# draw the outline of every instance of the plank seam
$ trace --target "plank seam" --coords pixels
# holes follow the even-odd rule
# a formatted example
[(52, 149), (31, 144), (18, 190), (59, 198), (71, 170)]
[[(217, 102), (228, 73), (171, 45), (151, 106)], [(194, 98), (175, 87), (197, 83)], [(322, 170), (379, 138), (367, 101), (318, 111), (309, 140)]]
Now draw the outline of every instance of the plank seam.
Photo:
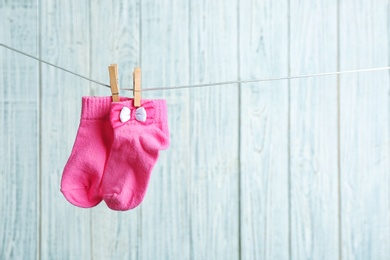
[[(138, 30), (139, 37), (138, 35), (139, 40), (139, 44), (138, 49), (139, 47), (138, 54), (139, 52), (138, 57), (139, 67), (143, 68), (142, 67), (142, 1), (140, 0), (138, 2), (138, 10), (139, 18), (138, 16), (139, 22), (138, 26), (139, 32)], [(142, 222), (143, 224), (142, 217), (142, 211), (143, 207), (140, 207), (138, 217), (138, 225), (137, 236), (138, 240), (137, 242), (138, 246), (136, 256), (137, 254), (137, 259), (142, 259), (142, 244), (141, 246), (142, 240)]]
[[(42, 64), (43, 63), (39, 62), (38, 69), (38, 109), (37, 118), (38, 122), (37, 127), (37, 137), (38, 139), (37, 144), (38, 160), (37, 164), (38, 169), (37, 178), (38, 191), (37, 192), (38, 213), (37, 236), (38, 234), (37, 243), (37, 259), (41, 259), (42, 251), (41, 253), (42, 237), (42, 180), (42, 130), (42, 70)], [(42, 0), (37, 0), (38, 6), (37, 10), (38, 16), (38, 56), (41, 60), (42, 56)]]
[[(191, 178), (188, 178), (188, 182), (189, 197), (188, 201), (189, 219), (188, 218), (189, 224), (189, 259), (193, 259), (194, 257), (194, 250), (193, 246), (194, 244), (193, 240), (192, 219), (192, 185)], [(188, 71), (189, 82), (192, 82), (191, 65), (192, 65), (191, 54), (192, 45), (191, 44), (191, 34), (192, 30), (191, 23), (192, 19), (191, 4), (191, 0), (188, 0), (188, 58), (189, 62)], [(193, 173), (192, 171), (193, 167), (192, 166), (192, 152), (191, 154), (192, 149), (189, 149), (188, 155), (189, 157), (189, 165), (190, 163), (189, 172), (189, 173), (191, 177)], [(192, 105), (191, 93), (189, 92), (188, 97), (189, 95), (188, 105), (189, 103), (189, 109), (190, 107), (191, 109)], [(189, 123), (193, 120), (191, 118), (191, 114), (189, 111), (189, 115), (188, 115), (190, 119), (187, 124), (189, 130), (191, 129), (191, 124)], [(188, 131), (188, 140), (191, 140), (191, 135), (190, 131)], [(190, 144), (191, 146), (191, 141)]]
[[(238, 156), (238, 166), (237, 164), (238, 172), (238, 259), (242, 260), (242, 235), (241, 222), (242, 208), (241, 201), (242, 197), (241, 184), (241, 177), (242, 172), (241, 161), (241, 143), (242, 139), (241, 130), (241, 116), (242, 112), (241, 101), (241, 83), (238, 83), (237, 88), (238, 86), (238, 95), (237, 99), (238, 107), (237, 111), (238, 113), (238, 145), (237, 150)], [(237, 75), (238, 81), (241, 81), (240, 52), (240, 9), (239, 0), (236, 1), (237, 9), (237, 66)]]
[[(89, 78), (93, 77), (92, 76), (92, 28), (91, 23), (92, 25), (92, 16), (91, 18), (92, 6), (91, 1), (89, 0), (88, 3), (88, 17), (89, 25), (88, 23), (89, 39)], [(93, 219), (94, 211), (91, 211), (89, 215), (90, 220), (89, 221), (90, 231), (89, 229), (90, 239), (90, 259), (92, 260), (94, 259), (93, 248), (94, 243), (93, 236)], [(91, 82), (89, 82), (88, 87), (88, 93), (91, 97), (92, 93), (92, 89)]]
[[(292, 256), (291, 239), (291, 80), (288, 80), (288, 99), (287, 132), (287, 139), (288, 171), (288, 178), (287, 176), (288, 184), (288, 251), (289, 259), (291, 260)], [(287, 39), (288, 43), (287, 47), (288, 49), (287, 51), (288, 55), (287, 60), (287, 64), (288, 76), (291, 76), (291, 19), (291, 4), (289, 0), (287, 2), (288, 7), (287, 8), (288, 13), (287, 14), (287, 24), (288, 22), (287, 31)]]
[[(340, 96), (340, 75), (337, 75), (337, 156), (338, 178), (338, 241), (338, 256), (339, 260), (343, 259), (342, 258), (342, 237), (341, 218), (342, 220), (341, 211), (341, 156), (340, 154), (341, 150), (341, 146), (340, 133), (341, 135), (340, 126), (340, 107), (341, 103)], [(337, 51), (337, 70), (340, 71), (340, 0), (338, 0), (337, 3)]]

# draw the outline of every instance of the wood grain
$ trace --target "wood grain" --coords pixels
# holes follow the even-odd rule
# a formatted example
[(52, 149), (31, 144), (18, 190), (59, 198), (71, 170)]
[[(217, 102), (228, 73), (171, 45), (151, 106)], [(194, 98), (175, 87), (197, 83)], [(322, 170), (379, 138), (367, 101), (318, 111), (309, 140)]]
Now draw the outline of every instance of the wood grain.
[[(114, 63), (118, 64), (119, 88), (119, 96), (133, 96), (130, 92), (121, 91), (121, 88), (132, 88), (132, 74), (134, 67), (139, 65), (140, 50), (139, 47), (139, 12), (140, 10), (138, 1), (121, 1), (113, 3), (109, 0), (97, 1), (90, 5), (91, 21), (90, 33), (91, 37), (90, 45), (91, 49), (91, 77), (97, 79), (102, 82), (109, 82), (109, 77), (107, 70), (107, 65)], [(141, 259), (140, 252), (141, 212), (140, 208), (126, 212), (118, 212), (110, 210), (103, 201), (98, 207), (92, 209), (92, 234), (91, 238), (92, 248), (92, 259)], [(91, 84), (89, 94), (99, 96), (110, 96), (110, 90), (95, 84)]]
[[(333, 76), (285, 81), (230, 85), (204, 88), (143, 92), (143, 98), (162, 98), (167, 99), (171, 145), (167, 151), (162, 151), (153, 172), (144, 202), (131, 212), (110, 211), (103, 202), (94, 209), (81, 209), (69, 204), (59, 191), (61, 174), (74, 142), (80, 118), (82, 95), (110, 96), (110, 90), (48, 66), (26, 58), (2, 48), (0, 55), (0, 188), (3, 192), (0, 201), (0, 259), (365, 259), (390, 259), (390, 104), (389, 71)], [(0, 41), (68, 69), (108, 84), (107, 65), (118, 63), (120, 88), (132, 88), (132, 71), (139, 65), (142, 70), (142, 88), (228, 81), (387, 66), (389, 62), (389, 0), (366, 1), (362, 0), (301, 1), (297, 0), (207, 1), (152, 0), (120, 1), (0, 0)], [(131, 92), (121, 91), (120, 96), (132, 96)]]
[[(1, 131), (0, 140), (0, 188), (1, 192), (0, 205), (0, 259), (32, 259), (38, 255), (38, 218), (39, 214), (38, 207), (38, 121), (38, 71), (37, 62), (0, 47), (0, 127)], [(37, 1), (27, 1), (23, 3), (19, 1), (0, 1), (0, 42), (34, 55), (38, 55), (37, 48), (38, 39), (37, 32), (37, 11), (38, 5)]]
[(117, 64), (111, 64), (108, 68), (110, 80), (110, 88), (113, 102), (118, 102), (120, 101), (119, 94), (118, 84), (119, 86), (118, 69)]
[[(241, 207), (241, 259), (289, 259), (289, 241), (288, 166), (288, 81), (273, 82), (242, 84), (241, 89), (240, 137), (241, 179), (240, 193)], [(276, 77), (288, 74), (288, 6), (286, 0), (274, 1), (245, 1), (240, 4), (240, 26), (239, 30), (240, 62), (240, 79)]]
[[(42, 64), (41, 116), (42, 124), (41, 134), (42, 138), (41, 179), (42, 209), (40, 213), (42, 218), (41, 237), (41, 259), (87, 259), (91, 257), (90, 238), (90, 211), (73, 206), (65, 198), (59, 190), (62, 172), (73, 146), (80, 119), (81, 103), (81, 96), (88, 94), (89, 82)], [(84, 2), (75, 0), (69, 1), (51, 1), (41, 0), (42, 14), (41, 20), (42, 40), (42, 59), (43, 59), (83, 75), (89, 75), (89, 43), (88, 20), (89, 14), (88, 5)]]
[[(141, 207), (142, 213), (142, 259), (190, 259), (191, 241), (189, 191), (189, 182), (191, 177), (190, 164), (190, 156), (191, 152), (189, 135), (190, 113), (191, 104), (188, 90), (168, 91), (143, 92), (142, 98), (165, 98), (168, 106), (168, 121), (170, 133), (170, 147), (165, 151), (161, 151), (159, 160), (153, 170), (147, 194)], [(189, 84), (189, 68), (190, 64), (188, 39), (189, 35), (189, 6), (188, 1), (170, 0), (157, 1), (146, 0), (142, 2), (141, 33), (141, 50), (142, 88), (157, 86)]]
[[(343, 259), (390, 259), (390, 192), (390, 159), (390, 122), (389, 71), (353, 74), (340, 76), (340, 130), (341, 186), (342, 210), (341, 214), (342, 254)], [(389, 1), (385, 0), (373, 1), (358, 1), (342, 0), (340, 6), (340, 66), (342, 70), (385, 66), (389, 65)]]
[[(239, 259), (239, 169), (238, 165), (239, 153), (239, 94), (237, 85), (223, 85), (214, 87), (195, 89), (191, 90), (190, 102), (191, 106), (190, 127), (190, 139), (191, 161), (189, 174), (190, 178), (191, 252), (191, 257), (195, 259)], [(237, 1), (199, 1), (190, 3), (190, 83), (204, 83), (237, 80), (238, 76), (238, 46)]]
[(133, 76), (133, 94), (134, 104), (133, 102), (134, 107), (140, 107), (141, 105), (141, 69), (138, 67), (134, 69)]
[[(338, 142), (337, 133), (338, 129), (337, 104), (337, 78), (333, 76), (291, 80), (290, 85), (290, 156), (291, 166), (290, 187), (291, 259), (338, 259), (339, 255), (338, 182)], [(337, 71), (337, 1), (321, 0), (323, 1), (290, 1), (290, 67), (291, 75), (297, 75), (333, 71)]]

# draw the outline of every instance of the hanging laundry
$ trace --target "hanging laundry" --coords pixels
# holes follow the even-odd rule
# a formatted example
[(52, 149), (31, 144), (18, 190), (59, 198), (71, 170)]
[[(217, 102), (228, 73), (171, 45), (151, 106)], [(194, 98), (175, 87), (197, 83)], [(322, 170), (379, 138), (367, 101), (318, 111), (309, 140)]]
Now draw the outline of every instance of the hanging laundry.
[[(61, 191), (69, 202), (76, 206), (87, 208), (96, 206), (104, 199), (106, 203), (111, 209), (120, 211), (132, 209), (141, 204), (146, 192), (152, 170), (157, 161), (160, 151), (169, 148), (169, 135), (166, 104), (165, 100), (142, 100), (140, 109), (133, 106), (133, 99), (121, 97), (119, 102), (111, 102), (111, 97), (83, 97), (81, 119), (73, 149), (64, 169), (61, 182)], [(130, 112), (127, 120), (121, 120), (121, 113), (124, 109)], [(136, 113), (141, 110), (145, 110), (145, 120)]]
[(140, 90), (141, 86), (141, 70), (136, 68), (133, 75), (134, 79), (134, 99), (120, 97), (118, 87), (118, 66), (112, 63), (109, 67), (111, 97), (83, 97), (81, 119), (79, 128), (73, 149), (64, 169), (61, 182), (61, 190), (67, 200), (74, 205), (86, 208), (95, 206), (104, 200), (109, 208), (120, 211), (132, 209), (136, 207), (142, 202), (146, 192), (152, 170), (157, 161), (160, 151), (169, 148), (169, 136), (166, 101), (162, 99), (158, 100), (141, 100)]
[[(159, 151), (167, 149), (169, 145), (169, 133), (167, 119), (167, 110), (165, 100), (147, 100), (143, 99), (139, 108), (134, 107), (133, 99), (125, 101), (111, 103), (111, 110), (110, 119), (113, 130), (114, 140), (109, 155), (104, 175), (102, 179), (101, 190), (103, 198), (108, 206), (114, 210), (129, 210), (139, 205), (142, 201), (145, 195), (152, 169), (157, 161), (159, 155)], [(120, 115), (123, 110), (130, 111), (129, 117), (122, 121)]]

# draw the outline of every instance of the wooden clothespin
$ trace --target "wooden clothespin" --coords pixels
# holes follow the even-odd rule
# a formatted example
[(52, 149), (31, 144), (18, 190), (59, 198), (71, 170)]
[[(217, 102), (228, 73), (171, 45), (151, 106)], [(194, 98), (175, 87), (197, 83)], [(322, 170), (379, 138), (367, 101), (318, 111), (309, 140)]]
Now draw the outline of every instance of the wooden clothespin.
[(112, 101), (115, 102), (119, 102), (120, 100), (119, 95), (118, 84), (119, 86), (118, 79), (118, 68), (117, 64), (112, 64), (108, 67), (110, 80), (110, 85), (112, 96)]
[(138, 67), (134, 69), (133, 76), (133, 89), (134, 103), (134, 107), (140, 107), (141, 105), (141, 69)]

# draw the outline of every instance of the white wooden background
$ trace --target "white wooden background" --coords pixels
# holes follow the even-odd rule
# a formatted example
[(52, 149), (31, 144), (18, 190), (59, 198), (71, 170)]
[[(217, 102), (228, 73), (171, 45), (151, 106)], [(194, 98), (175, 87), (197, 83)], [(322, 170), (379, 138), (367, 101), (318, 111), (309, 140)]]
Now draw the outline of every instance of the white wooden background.
[[(363, 259), (390, 259), (390, 84), (388, 71), (270, 82), (168, 91), (144, 92), (144, 98), (166, 98), (168, 103), (171, 147), (163, 152), (153, 172), (150, 186), (143, 204), (131, 212), (113, 212), (102, 203), (94, 209), (80, 209), (69, 204), (59, 191), (61, 173), (72, 147), (77, 129), (82, 95), (109, 95), (109, 90), (7, 50), (0, 48), (0, 259)], [(107, 65), (118, 62), (122, 87), (131, 87), (131, 73), (136, 64), (143, 68), (143, 87), (205, 83), (388, 66), (390, 62), (390, 0), (215, 0), (211, 1), (151, 0), (118, 1), (102, 0), (0, 0), (0, 41), (63, 67), (103, 82), (109, 82)]]

